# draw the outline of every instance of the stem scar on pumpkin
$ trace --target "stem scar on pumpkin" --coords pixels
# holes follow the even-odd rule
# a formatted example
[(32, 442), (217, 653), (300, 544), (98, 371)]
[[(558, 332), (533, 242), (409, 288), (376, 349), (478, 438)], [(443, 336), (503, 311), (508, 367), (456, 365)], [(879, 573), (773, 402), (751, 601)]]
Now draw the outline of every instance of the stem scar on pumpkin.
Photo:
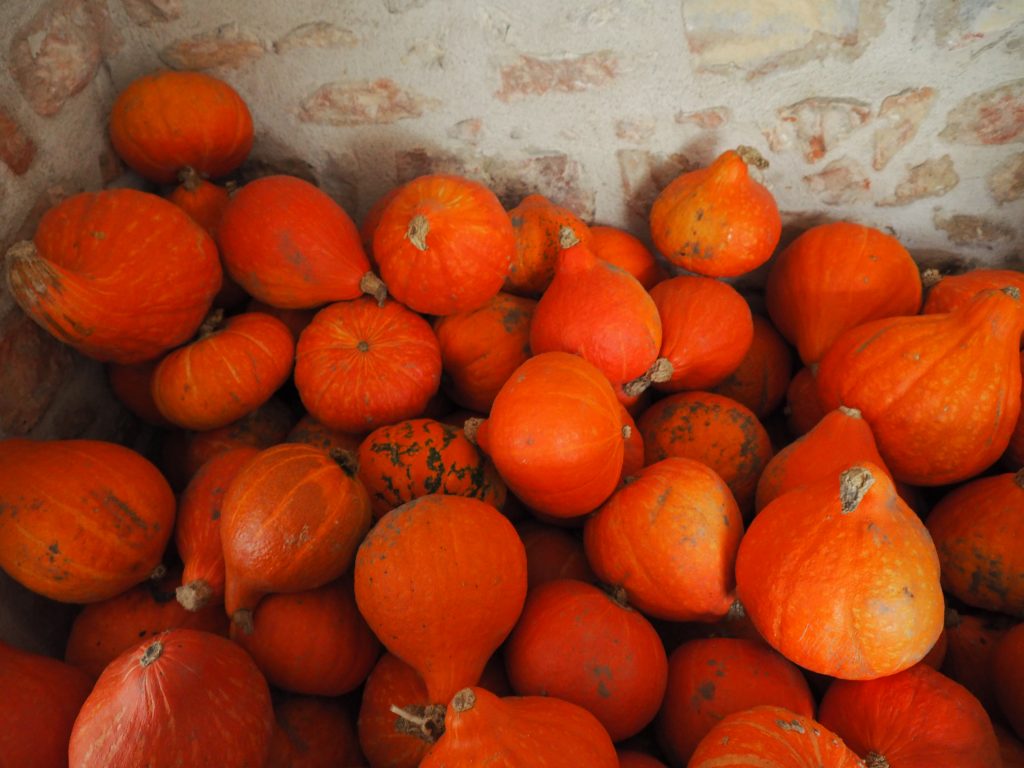
[(163, 644), (158, 641), (148, 645), (140, 659), (140, 663), (142, 667), (147, 667), (161, 657), (163, 650)]
[(841, 474), (839, 491), (842, 514), (848, 514), (856, 510), (861, 501), (875, 482), (875, 480), (870, 471), (862, 467), (852, 467)]

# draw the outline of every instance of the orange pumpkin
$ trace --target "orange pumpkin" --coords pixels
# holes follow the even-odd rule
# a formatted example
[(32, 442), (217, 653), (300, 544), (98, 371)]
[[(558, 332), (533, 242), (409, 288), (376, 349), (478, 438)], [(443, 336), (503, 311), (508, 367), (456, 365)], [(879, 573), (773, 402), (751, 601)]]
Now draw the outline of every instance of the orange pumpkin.
[(992, 670), (996, 697), (1002, 713), (1020, 738), (1024, 738), (1024, 702), (1021, 695), (1024, 684), (1024, 623), (1019, 623), (1002, 637), (995, 648), (992, 658)]
[(995, 691), (995, 681), (992, 670), (993, 655), (1001, 639), (1013, 625), (1013, 620), (1003, 615), (987, 613), (972, 614), (950, 609), (946, 614), (945, 631), (947, 638), (947, 649), (940, 671), (966, 688), (979, 700), (988, 712), (996, 713), (999, 707)]
[[(425, 683), (413, 668), (392, 654), (385, 651), (381, 656), (367, 678), (363, 691), (357, 722), (357, 728), (360, 746), (371, 766), (382, 768), (417, 768), (443, 726), (445, 705), (430, 704)], [(406, 727), (400, 724), (411, 723), (410, 716), (421, 719), (419, 727)], [(395, 713), (395, 708), (405, 713), (405, 718)]]
[(343, 704), (336, 699), (308, 696), (289, 696), (274, 704), (276, 727), (266, 768), (348, 768), (367, 764), (359, 747), (352, 716)]
[(287, 434), (286, 441), (311, 445), (328, 452), (337, 450), (344, 451), (356, 452), (363, 439), (362, 435), (329, 429), (306, 413)]
[(181, 183), (168, 195), (168, 199), (188, 213), (190, 217), (212, 236), (216, 238), (222, 216), (230, 198), (229, 188), (212, 183), (200, 177), (194, 169), (189, 168), (179, 176)]
[(803, 367), (793, 376), (786, 391), (786, 404), (784, 410), (787, 428), (791, 436), (798, 437), (810, 431), (824, 416), (828, 411), (822, 403), (818, 391), (816, 377), (817, 365)]
[(107, 365), (108, 379), (112, 393), (129, 411), (148, 424), (164, 428), (174, 427), (159, 411), (152, 397), (151, 385), (152, 377), (159, 360), (153, 360), (132, 365), (123, 365), (112, 363)]
[(252, 299), (246, 304), (245, 312), (257, 312), (273, 316), (282, 322), (287, 326), (296, 342), (302, 332), (315, 316), (319, 308), (295, 309), (284, 309), (272, 306), (256, 299)]
[(927, 314), (950, 312), (967, 303), (978, 293), (985, 290), (998, 289), (1008, 286), (1013, 286), (1024, 292), (1024, 272), (1005, 269), (977, 268), (957, 275), (937, 275), (937, 279), (928, 290), (922, 311)]
[(653, 286), (669, 277), (668, 273), (643, 243), (638, 238), (626, 231), (615, 227), (596, 225), (590, 227), (590, 248), (599, 258), (617, 266), (633, 275), (645, 289), (650, 290)]
[(788, 345), (770, 322), (759, 315), (752, 315), (753, 331), (752, 342), (746, 354), (732, 373), (715, 386), (711, 391), (735, 400), (750, 409), (762, 422), (777, 410), (785, 398), (792, 376), (792, 355)]
[[(1019, 415), (1014, 427), (1007, 449), (1002, 460), (1011, 468), (1016, 468), (1024, 466), (1024, 400), (1022, 400), (1021, 414)], [(1022, 375), (1024, 377), (1024, 352), (1021, 353), (1020, 363)], [(1022, 392), (1022, 398), (1024, 398), (1024, 392)]]
[(593, 583), (596, 578), (587, 560), (582, 541), (578, 537), (563, 529), (531, 518), (517, 522), (517, 531), (524, 546), (527, 559), (528, 589), (559, 579), (573, 579), (587, 583)]
[(646, 753), (618, 748), (617, 753), (619, 761), (619, 768), (666, 768), (665, 764), (656, 758)]
[(505, 283), (504, 290), (517, 295), (537, 298), (547, 289), (555, 275), (556, 265), (562, 249), (560, 242), (562, 227), (568, 228), (580, 242), (589, 247), (592, 242), (590, 230), (582, 220), (569, 210), (552, 202), (540, 194), (532, 194), (527, 196), (514, 208), (509, 211), (515, 239), (515, 251)]

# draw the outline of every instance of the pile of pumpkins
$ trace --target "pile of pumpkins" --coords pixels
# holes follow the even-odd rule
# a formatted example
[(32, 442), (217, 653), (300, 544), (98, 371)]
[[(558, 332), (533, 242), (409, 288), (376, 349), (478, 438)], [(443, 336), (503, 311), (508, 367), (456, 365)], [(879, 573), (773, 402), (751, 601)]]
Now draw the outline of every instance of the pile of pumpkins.
[[(485, 184), (456, 175), (422, 175), (385, 194), (359, 226), (314, 184), (284, 174), (225, 184), (251, 152), (254, 125), (246, 104), (227, 83), (204, 74), (160, 71), (135, 80), (118, 96), (109, 121), (114, 149), (157, 193), (125, 188), (75, 194), (45, 213), (33, 238), (6, 253), (7, 286), (22, 310), (59, 340), (107, 365), (113, 393), (164, 437), (154, 456), (101, 440), (0, 440), (0, 567), (28, 589), (58, 602), (81, 604), (60, 662), (0, 643), (0, 767), (221, 766), (235, 768), (530, 766), (646, 766), (1024, 766), (1024, 420), (1020, 419), (1024, 273), (993, 269), (925, 277), (895, 237), (849, 221), (815, 226), (780, 250), (781, 219), (754, 150), (741, 147), (674, 179), (651, 206), (649, 235), (658, 257), (630, 232), (591, 224), (536, 193), (508, 212)], [(768, 264), (761, 315), (728, 280)]]

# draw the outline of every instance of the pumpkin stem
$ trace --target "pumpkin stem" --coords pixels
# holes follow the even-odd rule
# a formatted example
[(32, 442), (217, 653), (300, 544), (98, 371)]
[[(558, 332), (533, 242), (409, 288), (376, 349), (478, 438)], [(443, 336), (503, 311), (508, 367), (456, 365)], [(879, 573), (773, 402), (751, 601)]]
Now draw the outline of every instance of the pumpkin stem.
[(840, 405), (837, 409), (850, 418), (858, 419), (862, 419), (862, 412), (858, 409)]
[(159, 640), (147, 646), (140, 660), (141, 667), (147, 667), (162, 656), (163, 645)]
[(745, 619), (747, 616), (745, 608), (739, 599), (735, 599), (730, 606), (725, 619), (732, 621)]
[(476, 703), (476, 698), (475, 694), (471, 688), (464, 688), (455, 694), (451, 704), (457, 713), (461, 713), (472, 710)]
[(673, 365), (668, 358), (658, 357), (645, 373), (623, 385), (623, 392), (629, 397), (636, 397), (640, 395), (654, 383), (662, 383), (670, 380), (674, 371)]
[(736, 153), (748, 166), (752, 166), (760, 170), (764, 170), (769, 167), (769, 163), (758, 150), (752, 147), (744, 145), (741, 145), (736, 148)]
[(364, 274), (360, 280), (359, 288), (363, 293), (368, 294), (377, 300), (378, 306), (383, 306), (384, 302), (387, 297), (387, 285), (376, 275), (371, 270)]
[(1015, 473), (1014, 480), (1015, 484), (1020, 488), (1024, 489), (1024, 467)]
[(609, 585), (602, 585), (603, 590), (615, 604), (624, 609), (630, 609), (628, 602), (627, 593), (624, 587), (620, 585), (611, 586)]
[(153, 570), (149, 576), (149, 580), (157, 581), (163, 578), (167, 573), (167, 567), (163, 563), (159, 563)]
[(406, 236), (413, 245), (421, 252), (427, 250), (427, 245), (426, 238), (430, 228), (429, 220), (423, 214), (418, 214), (410, 220), (407, 230)]
[(564, 225), (562, 225), (559, 230), (559, 243), (561, 248), (565, 250), (579, 244), (580, 240), (572, 228)]
[(224, 319), (224, 310), (221, 308), (217, 308), (210, 313), (199, 328), (198, 335), (198, 339), (204, 339), (214, 334), (220, 327)]
[(1015, 286), (1004, 286), (1001, 290), (1007, 295), (1011, 298), (1015, 300), (1020, 301), (1021, 297), (1021, 293), (1019, 288)]
[(399, 733), (416, 737), (430, 744), (435, 743), (444, 733), (445, 706), (433, 704), (431, 705), (411, 705), (403, 708), (396, 705), (390, 705), (389, 710), (398, 717), (395, 723), (395, 730)]
[(355, 477), (358, 470), (358, 457), (355, 451), (338, 448), (333, 448), (328, 452), (330, 456), (349, 477)]
[(865, 762), (866, 768), (890, 768), (890, 765), (887, 760), (883, 755), (872, 751), (867, 754), (865, 758)]
[(208, 604), (213, 595), (213, 589), (205, 579), (197, 579), (176, 588), (175, 595), (178, 603), (189, 612), (198, 612)]
[(875, 479), (868, 469), (861, 467), (853, 467), (841, 473), (839, 494), (841, 503), (841, 513), (846, 514), (855, 511), (861, 501), (871, 487), (875, 483)]
[(925, 269), (921, 273), (921, 280), (923, 288), (927, 290), (933, 287), (941, 281), (943, 277), (940, 271), (933, 267)]
[(485, 418), (477, 417), (467, 418), (463, 426), (463, 433), (467, 440), (474, 445), (477, 445), (476, 437), (478, 429), (483, 422)]
[(621, 429), (622, 435), (625, 440), (629, 440), (632, 435), (632, 426), (628, 425), (623, 425)]
[(232, 616), (232, 622), (238, 625), (241, 631), (246, 635), (251, 635), (254, 631), (254, 619), (252, 610), (248, 609), (237, 609)]
[(202, 179), (196, 169), (190, 166), (184, 166), (178, 173), (178, 178), (179, 182), (187, 191), (192, 192), (196, 191), (200, 186)]
[(41, 297), (46, 295), (52, 287), (59, 286), (59, 278), (48, 262), (40, 257), (33, 241), (27, 240), (14, 243), (5, 254), (8, 282), (12, 293), (34, 303)]

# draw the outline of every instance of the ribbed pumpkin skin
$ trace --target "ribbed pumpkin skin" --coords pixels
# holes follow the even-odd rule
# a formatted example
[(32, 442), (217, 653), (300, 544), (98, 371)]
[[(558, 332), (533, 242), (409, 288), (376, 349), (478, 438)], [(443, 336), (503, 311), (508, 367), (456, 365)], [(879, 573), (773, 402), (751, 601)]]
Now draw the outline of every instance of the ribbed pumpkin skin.
[(696, 276), (678, 276), (658, 283), (650, 292), (661, 319), (663, 334), (660, 355), (672, 362), (673, 370), (670, 380), (655, 385), (659, 390), (675, 392), (687, 389), (708, 389), (718, 384), (736, 369), (750, 348), (754, 331), (751, 311), (745, 300), (731, 285), (711, 278)]
[(618, 759), (612, 742), (596, 718), (581, 707), (555, 698), (536, 696), (500, 698), (479, 687), (459, 692), (458, 697), (449, 705), (445, 719), (445, 733), (431, 749), (421, 763), (421, 768), (461, 768), (472, 765), (494, 768), (518, 768), (529, 765), (544, 765), (550, 768), (619, 768)]
[(695, 391), (671, 395), (656, 402), (639, 416), (637, 425), (644, 438), (645, 460), (650, 464), (669, 457), (682, 457), (702, 462), (715, 471), (728, 486), (745, 518), (752, 512), (758, 478), (772, 455), (771, 441), (764, 427), (750, 410), (734, 400), (714, 393)]
[(569, 210), (552, 202), (540, 194), (532, 194), (527, 196), (514, 208), (509, 211), (515, 239), (515, 251), (503, 290), (520, 296), (537, 298), (546, 290), (554, 277), (557, 261), (561, 251), (560, 234), (562, 227), (568, 227), (579, 241), (590, 247), (592, 240), (590, 230), (582, 220)]
[(858, 411), (841, 406), (830, 412), (807, 433), (779, 451), (766, 465), (758, 481), (755, 505), (757, 512), (785, 492), (823, 477), (834, 476), (856, 463), (866, 461), (885, 469), (870, 427)]
[(228, 632), (228, 621), (221, 604), (217, 601), (196, 613), (186, 611), (175, 599), (175, 587), (178, 581), (178, 573), (172, 572), (159, 581), (149, 580), (107, 600), (85, 606), (73, 622), (65, 650), (65, 661), (84, 671), (94, 680), (99, 677), (107, 665), (128, 649), (137, 645), (143, 637), (151, 637), (173, 628), (189, 628), (226, 636)]
[(685, 766), (696, 747), (712, 727), (728, 715), (761, 705), (779, 706), (807, 718), (814, 717), (815, 701), (806, 680), (798, 668), (775, 651), (761, 642), (725, 637), (713, 637), (686, 642), (675, 649), (670, 656), (666, 695), (655, 723), (657, 739), (673, 766)]
[(289, 309), (311, 308), (325, 303), (358, 298), (364, 292), (359, 284), (370, 268), (355, 225), (345, 211), (325, 193), (310, 183), (292, 176), (276, 175), (254, 180), (240, 188), (232, 197), (223, 214), (218, 232), (218, 242), (227, 272), (254, 298), (280, 308)]
[(752, 342), (746, 354), (732, 373), (715, 386), (712, 391), (735, 400), (748, 408), (762, 421), (777, 410), (785, 398), (793, 373), (793, 357), (787, 344), (768, 319), (752, 314), (753, 332)]
[(525, 550), (514, 528), (496, 509), (476, 499), (435, 494), (424, 496), (395, 509), (383, 517), (360, 544), (355, 563), (355, 596), (360, 612), (388, 650), (411, 665), (426, 682), (430, 705), (446, 702), (465, 684), (476, 684), (488, 659), (507, 636), (521, 613), (527, 589)]
[(225, 571), (220, 525), (224, 497), (231, 483), (242, 468), (260, 452), (250, 445), (228, 450), (212, 458), (198, 470), (179, 498), (174, 537), (177, 551), (184, 565), (177, 599), (189, 610), (195, 610), (211, 600), (221, 604), (224, 595)]
[(358, 612), (355, 602), (351, 578), (343, 578), (318, 588), (295, 593), (267, 595), (254, 612), (252, 634), (247, 634), (234, 624), (231, 633), (232, 639), (248, 651), (271, 685), (294, 693), (337, 697), (354, 689), (363, 682), (375, 664), (380, 651), (380, 644)]
[(598, 588), (579, 581), (564, 579), (550, 582), (530, 590), (519, 620), (504, 646), (505, 664), (512, 687), (518, 695), (545, 695), (574, 703), (594, 714), (615, 742), (636, 734), (654, 718), (664, 695), (668, 665), (664, 646), (656, 631), (641, 614)]
[(167, 481), (147, 459), (130, 449), (117, 444), (92, 440), (39, 441), (20, 439), (0, 440), (0, 568), (30, 590), (60, 602), (89, 603), (111, 598), (149, 577), (161, 560), (174, 526), (175, 500)]
[(275, 704), (274, 711), (277, 726), (266, 768), (349, 768), (367, 764), (360, 750), (352, 717), (338, 700), (307, 696), (290, 696)]
[(1020, 696), (1024, 686), (1024, 623), (1019, 623), (1005, 634), (996, 647), (992, 659), (992, 673), (997, 701), (1002, 712), (1018, 736), (1024, 740), (1024, 699)]
[(644, 288), (649, 290), (658, 283), (668, 278), (668, 274), (654, 256), (638, 238), (626, 231), (615, 227), (597, 225), (589, 227), (590, 239), (589, 247), (601, 259), (617, 266), (633, 275)]
[(737, 152), (729, 150), (720, 154), (710, 166), (681, 174), (660, 193), (652, 205), (649, 219), (651, 235), (655, 246), (672, 264), (707, 277), (734, 277), (753, 270), (769, 259), (781, 235), (781, 220), (775, 200), (764, 186), (750, 178), (746, 164)]
[(510, 490), (532, 509), (559, 518), (575, 517), (592, 511), (610, 495), (618, 482), (623, 462), (624, 444), (620, 406), (611, 385), (597, 368), (580, 357), (564, 352), (546, 352), (530, 358), (516, 370), (497, 395), (489, 417), (478, 429), (476, 441), (490, 457)]
[(725, 615), (734, 599), (733, 567), (743, 528), (741, 513), (723, 480), (708, 466), (690, 459), (670, 457), (647, 466), (610, 497), (584, 525), (584, 547), (591, 566), (602, 582), (625, 589), (628, 603), (650, 616), (674, 621), (710, 621)]
[(225, 609), (230, 616), (243, 609), (252, 610), (263, 595), (272, 592), (294, 592), (316, 588), (341, 576), (352, 564), (356, 549), (371, 524), (370, 500), (362, 483), (323, 452), (311, 446), (288, 443), (266, 449), (248, 462), (234, 478), (223, 500), (221, 526), (226, 573)]
[(476, 446), (467, 439), (461, 429), (430, 419), (411, 419), (377, 428), (364, 439), (358, 448), (358, 475), (369, 493), (374, 516), (378, 519), (392, 509), (423, 495), (438, 493), (476, 498), (500, 509), (504, 503), (507, 492), (501, 478)]
[(414, 669), (392, 654), (384, 652), (365, 682), (357, 723), (359, 742), (371, 768), (417, 768), (430, 747), (430, 741), (399, 731), (394, 727), (399, 717), (390, 710), (391, 705), (422, 715), (428, 700), (426, 685)]
[[(273, 725), (273, 712), (267, 683), (245, 651), (224, 637), (189, 629), (174, 629), (147, 640), (122, 654), (104, 671), (79, 713), (71, 737), (68, 762), (75, 768), (135, 768), (144, 764), (153, 768), (212, 765), (240, 768), (263, 768), (268, 757)], [(159, 647), (159, 656), (144, 666), (143, 660), (156, 655)]]
[(446, 316), (436, 320), (433, 327), (439, 341), (445, 377), (442, 381), (443, 390), (458, 404), (465, 408), (485, 413), (489, 411), (498, 392), (516, 368), (530, 357), (529, 330), (536, 304), (535, 300), (500, 292), (476, 310)]
[(253, 143), (253, 121), (245, 102), (229, 84), (203, 72), (163, 70), (136, 78), (117, 97), (111, 110), (110, 131), (114, 149), (127, 164), (149, 180), (165, 184), (175, 181), (181, 168), (189, 167), (206, 176), (218, 178), (236, 169), (247, 158)]
[(822, 700), (818, 719), (825, 726), (839, 735), (851, 749), (867, 758), (872, 753), (884, 757), (888, 765), (903, 768), (932, 768), (943, 764), (962, 768), (991, 768), (1000, 764), (998, 743), (989, 717), (977, 699), (963, 687), (926, 665), (919, 664), (897, 674), (868, 681), (833, 680)]
[(974, 479), (949, 492), (933, 507), (926, 520), (926, 525), (938, 551), (944, 588), (966, 604), (988, 610), (1024, 618), (1024, 469), (1015, 473), (1006, 473)]
[(281, 321), (267, 314), (248, 312), (230, 318), (219, 328), (189, 344), (168, 354), (156, 368), (151, 384), (154, 401), (162, 415), (177, 426), (198, 431), (212, 430), (234, 422), (262, 405), (278, 390), (291, 374), (294, 357), (294, 342), (290, 331)]
[(387, 301), (381, 307), (371, 298), (339, 302), (322, 309), (301, 335), (297, 346), (294, 379), (302, 401), (312, 416), (330, 428), (356, 433), (365, 433), (379, 426), (418, 416), (439, 388), (442, 364), (438, 341), (427, 321), (397, 302)]
[(763, 705), (729, 715), (708, 733), (698, 746), (688, 764), (688, 768), (823, 768), (865, 768), (865, 764), (837, 735), (809, 717), (799, 715), (782, 707)]
[(0, 689), (4, 692), (0, 704), (0, 768), (67, 768), (68, 744), (75, 719), (92, 686), (92, 680), (81, 670), (52, 658), (20, 650), (0, 641)]
[(1000, 291), (983, 292), (954, 313), (883, 319), (857, 326), (839, 337), (822, 360), (817, 374), (818, 390), (824, 405), (831, 410), (840, 404), (859, 409), (871, 427), (883, 458), (896, 479), (914, 485), (942, 485), (970, 478), (993, 463), (1005, 451), (1021, 408), (1021, 379), (1019, 344), (1024, 318), (1020, 301)]
[(918, 267), (909, 253), (895, 238), (874, 228), (848, 222), (835, 222), (813, 227), (796, 238), (772, 263), (765, 287), (765, 296), (768, 313), (779, 332), (795, 346), (804, 365), (819, 361), (835, 340), (846, 330), (875, 319), (916, 314), (921, 306), (922, 287)]
[(944, 276), (928, 290), (922, 310), (925, 314), (947, 313), (967, 303), (978, 293), (984, 290), (999, 289), (1008, 286), (1013, 286), (1024, 292), (1024, 271), (979, 268), (957, 275)]
[(373, 253), (389, 291), (398, 301), (417, 312), (433, 315), (446, 315), (476, 309), (500, 291), (508, 274), (515, 247), (513, 228), (508, 215), (493, 192), (480, 183), (455, 175), (435, 174), (417, 177), (401, 187), (383, 211), (374, 233)]
[(128, 364), (146, 361), (188, 340), (200, 325), (221, 285), (222, 273), (215, 243), (182, 209), (155, 195), (128, 188), (75, 194), (48, 211), (41, 220), (34, 237), (35, 251), (30, 253), (15, 245), (8, 254), (6, 270), (11, 296), (32, 319), (58, 339), (96, 360)]
[(871, 679), (900, 672), (918, 662), (932, 648), (943, 628), (943, 597), (939, 582), (938, 558), (925, 526), (896, 494), (893, 484), (878, 466), (865, 463), (798, 488), (775, 499), (756, 516), (741, 541), (736, 561), (737, 595), (761, 636), (787, 658), (809, 670), (846, 679)]

